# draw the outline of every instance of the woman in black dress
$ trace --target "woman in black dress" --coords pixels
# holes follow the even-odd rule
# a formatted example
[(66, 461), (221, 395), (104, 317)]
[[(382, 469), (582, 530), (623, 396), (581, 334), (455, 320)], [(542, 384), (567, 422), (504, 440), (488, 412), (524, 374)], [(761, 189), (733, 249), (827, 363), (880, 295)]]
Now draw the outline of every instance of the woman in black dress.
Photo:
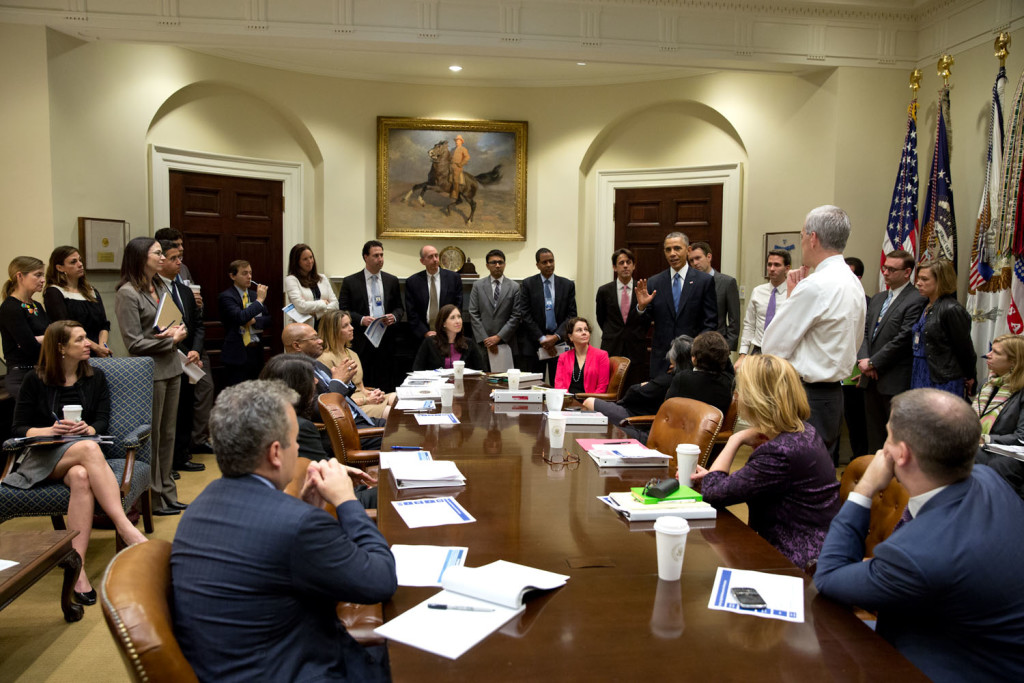
[(86, 281), (84, 263), (78, 250), (71, 246), (58, 246), (51, 254), (46, 272), (46, 287), (43, 299), (50, 321), (67, 320), (77, 320), (85, 330), (90, 343), (91, 356), (106, 357), (112, 355), (108, 345), (110, 326), (99, 292)]
[[(90, 345), (84, 330), (76, 321), (60, 321), (49, 325), (45, 333), (38, 365), (26, 376), (15, 410), (12, 432), (15, 437), (81, 437), (102, 434), (107, 430), (110, 411), (109, 391), (104, 373), (89, 365)], [(147, 538), (127, 518), (122, 507), (118, 483), (97, 442), (90, 440), (77, 440), (65, 443), (27, 447), (19, 459), (14, 471), (3, 480), (4, 485), (25, 489), (47, 480), (63, 481), (71, 490), (67, 527), (80, 533), (71, 544), (84, 560), (75, 587), (75, 598), (80, 604), (91, 605), (97, 600), (85, 570), (84, 562), (91, 532), (95, 503), (99, 505), (114, 523), (117, 532), (127, 544), (145, 542)], [(81, 420), (63, 419), (65, 406), (81, 405)]]
[(41, 344), (49, 319), (41, 304), (33, 300), (33, 296), (43, 290), (44, 282), (43, 261), (30, 256), (18, 256), (12, 260), (9, 266), (9, 277), (2, 289), (3, 301), (0, 305), (0, 338), (7, 366), (5, 386), (9, 394), (16, 400), (23, 380), (39, 360)]

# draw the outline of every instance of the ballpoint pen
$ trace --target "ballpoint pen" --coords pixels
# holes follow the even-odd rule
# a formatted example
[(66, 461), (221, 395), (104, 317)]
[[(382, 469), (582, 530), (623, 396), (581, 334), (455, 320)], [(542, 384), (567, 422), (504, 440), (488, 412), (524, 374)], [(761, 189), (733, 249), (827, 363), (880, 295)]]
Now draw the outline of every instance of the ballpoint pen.
[(483, 608), (459, 605), (450, 605), (438, 603), (428, 603), (428, 609), (443, 610), (453, 610), (473, 612), (491, 612), (496, 611), (492, 608)]
[(391, 446), (390, 448), (393, 450), (411, 450), (413, 451), (422, 450), (422, 446)]

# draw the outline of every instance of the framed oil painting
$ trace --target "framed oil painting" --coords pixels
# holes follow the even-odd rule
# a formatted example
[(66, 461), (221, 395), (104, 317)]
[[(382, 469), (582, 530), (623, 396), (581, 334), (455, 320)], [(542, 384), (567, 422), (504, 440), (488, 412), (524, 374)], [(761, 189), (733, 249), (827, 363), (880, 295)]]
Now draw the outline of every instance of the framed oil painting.
[(796, 269), (800, 268), (802, 264), (802, 254), (800, 246), (801, 236), (801, 231), (794, 232), (780, 232), (766, 233), (764, 239), (764, 254), (762, 262), (764, 273), (764, 278), (768, 278), (767, 267), (767, 260), (768, 252), (774, 250), (778, 249), (786, 251), (790, 253), (792, 261), (791, 268)]
[(467, 121), (414, 118), (378, 117), (377, 234), (378, 238), (436, 238), (504, 240), (525, 240), (527, 122), (472, 120)]

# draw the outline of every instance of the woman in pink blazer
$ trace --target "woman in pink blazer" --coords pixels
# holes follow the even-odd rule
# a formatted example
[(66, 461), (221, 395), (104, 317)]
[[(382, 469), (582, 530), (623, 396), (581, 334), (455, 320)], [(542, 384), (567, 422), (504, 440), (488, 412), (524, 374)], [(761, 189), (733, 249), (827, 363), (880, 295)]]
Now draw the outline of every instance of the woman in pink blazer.
[(590, 326), (586, 319), (578, 317), (567, 320), (566, 330), (570, 330), (568, 341), (574, 347), (559, 356), (555, 378), (555, 388), (567, 389), (570, 394), (582, 393), (602, 393), (607, 391), (610, 377), (609, 356), (607, 352), (589, 345), (590, 337)]

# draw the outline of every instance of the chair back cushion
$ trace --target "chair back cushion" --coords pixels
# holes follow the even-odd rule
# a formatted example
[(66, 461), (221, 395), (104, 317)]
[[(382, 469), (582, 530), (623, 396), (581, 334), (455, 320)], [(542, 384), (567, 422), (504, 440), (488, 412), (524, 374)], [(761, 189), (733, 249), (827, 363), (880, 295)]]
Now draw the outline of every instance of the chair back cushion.
[(100, 598), (105, 619), (123, 658), (132, 680), (164, 683), (197, 681), (195, 673), (183, 654), (174, 636), (171, 615), (171, 576), (170, 567), (171, 543), (156, 539), (129, 548), (116, 555), (107, 568), (102, 580)]
[(718, 434), (715, 439), (715, 444), (725, 444), (733, 434), (738, 417), (738, 394), (734, 393), (731, 401)]
[[(873, 558), (873, 550), (876, 545), (887, 539), (891, 535), (900, 519), (909, 500), (909, 495), (904, 487), (894, 478), (886, 488), (875, 495), (872, 500), (868, 533), (865, 539), (865, 558)], [(875, 456), (865, 455), (856, 458), (847, 465), (840, 482), (840, 497), (844, 502), (859, 481)]]
[(348, 451), (356, 451), (360, 449), (360, 438), (350, 409), (344, 396), (334, 393), (323, 393), (318, 398), (318, 403), (320, 414), (330, 438), (335, 455), (344, 463), (349, 464), (346, 455)]
[(625, 389), (625, 378), (631, 362), (629, 358), (618, 356), (613, 356), (609, 358), (610, 375), (610, 379), (607, 392), (615, 395), (614, 402), (621, 399)]
[[(93, 366), (102, 370), (106, 377), (110, 394), (111, 411), (109, 425), (109, 434), (118, 437), (108, 452), (108, 458), (125, 459), (124, 439), (141, 425), (152, 424), (152, 411), (154, 380), (154, 360), (149, 357), (109, 357), (107, 358), (91, 358), (90, 362)], [(146, 439), (140, 445), (135, 456), (138, 462), (151, 463), (150, 440)]]
[(715, 438), (721, 426), (723, 418), (721, 411), (714, 406), (692, 399), (677, 397), (665, 401), (660, 408), (652, 424), (647, 443), (648, 447), (655, 449), (662, 453), (674, 456), (677, 445), (685, 443), (697, 445), (701, 450), (700, 462), (702, 466), (706, 462)]

